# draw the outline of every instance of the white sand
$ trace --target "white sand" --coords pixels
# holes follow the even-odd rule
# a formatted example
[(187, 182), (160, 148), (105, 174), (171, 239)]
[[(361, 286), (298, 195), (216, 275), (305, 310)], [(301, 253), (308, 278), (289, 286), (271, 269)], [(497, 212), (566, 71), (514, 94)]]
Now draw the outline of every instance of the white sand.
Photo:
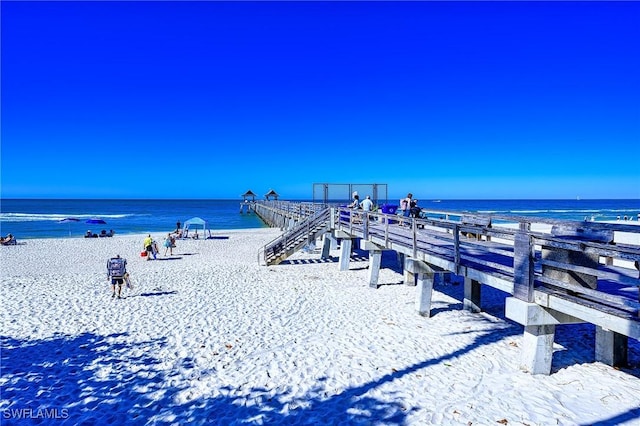
[[(351, 263), (350, 271), (339, 272), (337, 263), (317, 261), (318, 253), (300, 253), (287, 263), (270, 267), (258, 266), (257, 249), (279, 233), (274, 229), (216, 231), (227, 239), (179, 241), (172, 260), (143, 261), (139, 256), (144, 235), (94, 239), (34, 240), (1, 250), (2, 391), (0, 402), (2, 424), (18, 424), (17, 415), (58, 417), (70, 424), (282, 424), (543, 425), (640, 424), (640, 344), (630, 339), (630, 359), (636, 368), (618, 370), (593, 361), (593, 327), (589, 325), (558, 326), (552, 376), (533, 376), (518, 370), (522, 327), (504, 319), (504, 293), (483, 286), (483, 314), (474, 314), (461, 310), (461, 284), (439, 284), (433, 298), (433, 318), (423, 318), (415, 312), (416, 289), (402, 284), (402, 275), (395, 269), (393, 253), (385, 253), (378, 290), (368, 288), (365, 257)], [(135, 287), (123, 300), (112, 299), (105, 272), (107, 258), (117, 254), (126, 257)]]

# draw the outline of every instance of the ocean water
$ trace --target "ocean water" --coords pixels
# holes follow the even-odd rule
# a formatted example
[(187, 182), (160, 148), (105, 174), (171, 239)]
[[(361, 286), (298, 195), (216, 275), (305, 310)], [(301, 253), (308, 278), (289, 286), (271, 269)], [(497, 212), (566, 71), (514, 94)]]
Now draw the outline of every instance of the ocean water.
[[(121, 234), (156, 232), (168, 232), (175, 229), (177, 220), (182, 223), (193, 217), (200, 217), (208, 221), (212, 230), (223, 229), (249, 229), (267, 226), (254, 214), (240, 214), (241, 200), (105, 200), (1, 199), (0, 204), (0, 234), (13, 233), (18, 239), (41, 238), (82, 238), (86, 231), (99, 232), (103, 229)], [(622, 219), (626, 216), (636, 222), (640, 211), (640, 199), (625, 200), (420, 200), (419, 204), (423, 209), (531, 216), (568, 220), (594, 220), (598, 221)], [(92, 218), (99, 218), (105, 221), (105, 225), (85, 223)], [(60, 222), (66, 218), (77, 218), (77, 222)]]
[[(0, 226), (2, 236), (11, 233), (19, 239), (40, 238), (64, 238), (75, 237), (82, 238), (87, 230), (95, 232), (114, 230), (116, 234), (126, 234), (156, 232), (167, 232), (175, 230), (177, 221), (183, 223), (194, 216), (207, 220), (212, 231), (219, 229), (241, 229), (258, 228), (267, 226), (254, 214), (240, 214), (241, 200), (106, 200), (2, 199), (0, 207)], [(107, 224), (89, 224), (85, 222), (93, 218), (103, 219)], [(60, 222), (66, 218), (77, 218), (77, 222)]]

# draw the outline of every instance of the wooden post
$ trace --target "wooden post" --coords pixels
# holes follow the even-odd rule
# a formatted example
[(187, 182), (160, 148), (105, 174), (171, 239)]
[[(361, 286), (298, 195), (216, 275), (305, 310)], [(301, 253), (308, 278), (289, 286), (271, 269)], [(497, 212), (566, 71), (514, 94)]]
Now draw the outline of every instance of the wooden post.
[(519, 299), (529, 302), (533, 302), (534, 298), (534, 249), (533, 238), (526, 232), (529, 224), (521, 223), (520, 231), (514, 236), (514, 296)]
[(326, 259), (330, 257), (330, 250), (334, 247), (332, 247), (335, 243), (335, 238), (330, 234), (332, 233), (328, 232), (323, 235), (323, 240), (321, 257), (322, 259)]
[(382, 247), (379, 246), (369, 241), (365, 240), (361, 240), (360, 245), (362, 250), (369, 250), (369, 286), (373, 288), (378, 288), (378, 284), (379, 272), (381, 263), (382, 251)]
[(341, 243), (341, 247), (339, 263), (339, 267), (341, 271), (345, 271), (349, 269), (349, 265), (351, 253), (352, 245), (352, 240), (348, 238), (344, 238)]
[(414, 217), (411, 222), (412, 226), (413, 244), (413, 253), (412, 255), (415, 259), (417, 256), (417, 234), (416, 221)]
[(405, 274), (404, 273), (405, 261), (405, 257), (404, 253), (398, 252), (396, 252), (398, 265), (400, 269), (401, 273)]
[(417, 297), (416, 306), (418, 313), (422, 316), (426, 317), (430, 317), (430, 312), (432, 295), (434, 284), (436, 274), (432, 273), (418, 272), (418, 293)]
[(542, 374), (549, 375), (551, 371), (554, 338), (555, 332), (555, 325), (532, 325), (525, 326), (523, 340), (522, 355), (520, 368), (532, 374)]
[(369, 238), (368, 234), (369, 230), (369, 213), (367, 212), (363, 212), (363, 237), (364, 239), (368, 239)]
[(378, 287), (378, 283), (379, 273), (381, 262), (382, 250), (371, 250), (369, 253), (369, 287), (377, 289)]
[(476, 313), (481, 311), (481, 286), (479, 282), (475, 280), (465, 277), (464, 280), (464, 290), (463, 309)]
[(455, 273), (458, 275), (460, 274), (460, 234), (459, 225), (455, 224), (453, 230), (454, 252)]
[(430, 313), (432, 294), (435, 283), (436, 276), (442, 274), (443, 270), (440, 269), (421, 261), (410, 258), (406, 260), (406, 270), (413, 277), (417, 274), (417, 280), (418, 292), (416, 302), (416, 307), (419, 314), (426, 317), (430, 317)]
[(410, 286), (416, 286), (416, 275), (408, 270), (406, 267), (404, 270), (404, 281), (405, 285)]
[(612, 331), (606, 330), (599, 326), (596, 326), (595, 345), (595, 360), (611, 366), (626, 366), (628, 362), (628, 337)]

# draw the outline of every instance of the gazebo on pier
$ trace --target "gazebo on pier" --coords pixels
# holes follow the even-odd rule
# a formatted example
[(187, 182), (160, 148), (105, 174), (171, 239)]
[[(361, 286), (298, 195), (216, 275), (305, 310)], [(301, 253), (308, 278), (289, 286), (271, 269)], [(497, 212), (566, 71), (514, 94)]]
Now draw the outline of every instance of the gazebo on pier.
[(256, 194), (250, 190), (248, 190), (242, 195), (243, 199), (243, 201), (240, 206), (240, 213), (250, 213), (251, 209), (250, 210), (250, 205), (249, 198), (251, 198), (251, 203), (254, 203), (255, 201)]
[(273, 196), (273, 199), (277, 201), (279, 196), (273, 189), (270, 189), (268, 193), (266, 194), (265, 195), (266, 200), (269, 201)]
[(248, 198), (251, 197), (251, 201), (255, 201), (255, 197), (257, 196), (253, 191), (249, 190), (242, 195), (243, 199), (243, 202), (248, 201)]

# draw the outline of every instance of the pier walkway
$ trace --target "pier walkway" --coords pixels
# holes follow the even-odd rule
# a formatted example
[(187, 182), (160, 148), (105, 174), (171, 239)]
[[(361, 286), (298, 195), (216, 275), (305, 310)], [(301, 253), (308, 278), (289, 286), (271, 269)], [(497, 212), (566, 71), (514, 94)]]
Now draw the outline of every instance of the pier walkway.
[(431, 309), (431, 294), (438, 277), (454, 274), (464, 278), (464, 308), (476, 312), (481, 311), (481, 289), (485, 284), (512, 295), (506, 299), (505, 315), (524, 326), (521, 368), (534, 374), (550, 374), (556, 325), (585, 322), (596, 325), (595, 359), (610, 365), (626, 365), (629, 338), (640, 340), (640, 225), (625, 223), (580, 222), (553, 220), (528, 216), (483, 215), (463, 212), (424, 211), (421, 218), (406, 218), (398, 216), (311, 203), (257, 202), (254, 207), (257, 214), (268, 224), (283, 229), (283, 235), (259, 250), (260, 262), (267, 265), (279, 263), (297, 250), (322, 237), (322, 257), (328, 257), (330, 248), (340, 243), (339, 269), (347, 271), (353, 246), (359, 242), (360, 248), (369, 251), (368, 283), (371, 288), (377, 288), (382, 251), (394, 250), (402, 263), (406, 284), (417, 286), (416, 307), (419, 314), (429, 317)]

